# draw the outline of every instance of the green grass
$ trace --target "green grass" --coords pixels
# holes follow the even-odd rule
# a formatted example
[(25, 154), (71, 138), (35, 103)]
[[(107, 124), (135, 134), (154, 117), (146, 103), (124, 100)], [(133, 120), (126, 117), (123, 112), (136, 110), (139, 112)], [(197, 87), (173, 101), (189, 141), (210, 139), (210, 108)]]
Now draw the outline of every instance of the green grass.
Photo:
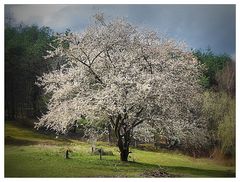
[[(132, 153), (130, 158), (130, 162), (121, 162), (119, 159), (118, 147), (108, 146), (105, 142), (98, 143), (98, 147), (101, 147), (105, 150), (111, 151), (115, 154), (112, 156), (104, 156), (101, 161), (97, 155), (90, 155), (91, 147), (89, 143), (72, 140), (55, 139), (54, 136), (49, 136), (37, 133), (33, 130), (17, 126), (13, 123), (7, 122), (5, 125), (5, 143), (5, 177), (139, 177), (144, 171), (164, 168), (169, 173), (184, 177), (235, 177), (235, 168), (232, 166), (225, 166), (212, 160), (201, 158), (202, 159), (197, 159), (184, 155), (171, 152), (151, 152), (134, 149), (131, 149)], [(64, 154), (67, 148), (73, 150), (70, 155), (71, 159), (64, 159)]]
[(42, 134), (38, 132), (34, 128), (24, 127), (20, 124), (16, 122), (10, 121), (6, 122), (5, 123), (5, 144), (25, 145), (38, 144), (54, 144), (52, 145), (61, 144), (67, 144), (72, 141), (65, 139), (60, 139), (56, 140), (55, 137), (56, 136), (52, 134), (48, 135)]

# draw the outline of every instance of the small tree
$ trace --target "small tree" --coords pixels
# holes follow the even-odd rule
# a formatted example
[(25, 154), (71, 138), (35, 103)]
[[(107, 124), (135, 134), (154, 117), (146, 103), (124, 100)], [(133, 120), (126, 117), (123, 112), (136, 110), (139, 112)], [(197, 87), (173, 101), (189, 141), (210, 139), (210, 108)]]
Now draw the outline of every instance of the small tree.
[(235, 122), (236, 124), (235, 113), (236, 108), (235, 105), (235, 97), (232, 97), (225, 92), (223, 91), (221, 92), (205, 92), (204, 97), (204, 112), (207, 117), (208, 121), (208, 127), (209, 133), (211, 137), (211, 142), (213, 146), (217, 148), (220, 147), (223, 154), (225, 154), (234, 157), (235, 153)]
[(236, 85), (235, 86), (236, 77), (235, 68), (236, 70), (235, 62), (233, 61), (231, 61), (227, 63), (223, 69), (216, 73), (216, 78), (218, 85), (218, 90), (220, 91), (224, 91), (228, 94), (233, 97), (235, 97), (235, 93)]
[(163, 36), (158, 37), (156, 33), (151, 31), (141, 30), (122, 19), (117, 19), (107, 23), (103, 20), (103, 16), (97, 16), (97, 22), (88, 28), (82, 33), (74, 33), (60, 34), (56, 40), (58, 46), (53, 49), (45, 58), (60, 57), (66, 60), (59, 69), (43, 75), (39, 80), (39, 84), (44, 87), (46, 93), (51, 93), (52, 97), (48, 105), (49, 112), (42, 117), (36, 127), (44, 126), (52, 129), (58, 132), (65, 133), (68, 131), (68, 127), (77, 119), (84, 115), (93, 126), (96, 121), (110, 122), (113, 128), (118, 141), (117, 144), (120, 151), (120, 157), (122, 161), (127, 161), (129, 153), (129, 145), (134, 134), (141, 133), (147, 137), (151, 137), (154, 135), (148, 135), (151, 127), (153, 129), (158, 127), (162, 128), (164, 132), (169, 134), (187, 137), (188, 132), (193, 133), (203, 127), (196, 114), (199, 104), (196, 104), (196, 99), (202, 91), (198, 83), (200, 72), (198, 63), (194, 56), (186, 50), (183, 44)]

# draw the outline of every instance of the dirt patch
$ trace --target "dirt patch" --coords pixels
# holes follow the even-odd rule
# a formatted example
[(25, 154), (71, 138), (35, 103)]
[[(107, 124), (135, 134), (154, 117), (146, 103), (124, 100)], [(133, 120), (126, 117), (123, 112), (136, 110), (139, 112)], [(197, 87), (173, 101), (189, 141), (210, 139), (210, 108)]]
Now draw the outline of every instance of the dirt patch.
[(144, 173), (140, 174), (140, 176), (145, 177), (180, 177), (169, 173), (165, 170), (162, 168), (159, 169), (151, 170), (146, 170)]

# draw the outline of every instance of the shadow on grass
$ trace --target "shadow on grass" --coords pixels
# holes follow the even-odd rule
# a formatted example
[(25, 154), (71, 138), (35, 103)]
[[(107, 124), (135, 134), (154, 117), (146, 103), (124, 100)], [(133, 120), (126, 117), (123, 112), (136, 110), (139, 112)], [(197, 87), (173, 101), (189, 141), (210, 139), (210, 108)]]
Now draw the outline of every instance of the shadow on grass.
[(34, 145), (39, 143), (40, 142), (30, 140), (20, 139), (15, 138), (10, 136), (6, 136), (5, 139), (5, 146), (6, 144), (9, 145)]
[[(222, 171), (224, 170), (219, 170), (201, 169), (193, 168), (189, 167), (177, 166), (160, 166), (166, 169), (167, 171), (175, 173), (183, 174), (189, 174), (194, 176), (209, 177), (235, 177), (235, 172), (228, 170)], [(186, 177), (188, 176), (183, 176)]]
[(35, 145), (39, 144), (54, 145), (70, 145), (72, 142), (70, 140), (66, 139), (61, 139), (55, 140), (50, 138), (48, 139), (36, 140), (32, 140), (16, 138), (11, 136), (6, 136), (5, 139), (5, 145), (9, 145), (24, 146)]
[(177, 166), (164, 166), (151, 164), (135, 162), (126, 162), (137, 167), (139, 167), (147, 170), (152, 169), (152, 170), (156, 169), (160, 169), (159, 168), (169, 173), (169, 174), (173, 174), (177, 175), (174, 177), (195, 177), (193, 176), (200, 177), (236, 177), (235, 172), (234, 172), (230, 170), (219, 170), (201, 169), (189, 167)]
[(47, 132), (49, 133), (44, 133), (40, 130), (36, 130), (32, 127), (23, 125), (21, 122), (13, 121), (6, 121), (5, 124), (5, 144), (8, 145), (28, 145), (45, 144), (54, 145), (63, 144), (67, 145), (72, 143), (72, 141), (70, 139), (66, 138), (60, 138), (56, 139), (55, 136), (57, 136), (53, 133)]

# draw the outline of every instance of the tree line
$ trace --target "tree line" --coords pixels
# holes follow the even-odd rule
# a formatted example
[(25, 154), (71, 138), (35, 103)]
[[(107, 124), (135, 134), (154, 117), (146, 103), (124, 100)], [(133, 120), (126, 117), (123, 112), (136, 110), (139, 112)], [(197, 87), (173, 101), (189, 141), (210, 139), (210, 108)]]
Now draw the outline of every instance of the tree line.
[(204, 88), (204, 105), (203, 109), (204, 113), (207, 117), (208, 123), (208, 130), (211, 140), (209, 149), (211, 150), (211, 155), (217, 155), (218, 151), (225, 156), (231, 157), (235, 157), (235, 153), (236, 119), (236, 79), (236, 65), (235, 60), (232, 60), (229, 55), (225, 54), (219, 55), (215, 55), (210, 48), (205, 51), (194, 51), (195, 56), (198, 58), (199, 62), (206, 66), (204, 73), (201, 79), (201, 83)]
[(12, 26), (6, 26), (5, 29), (5, 118), (11, 120), (21, 119), (26, 118), (35, 118), (41, 115), (41, 113), (46, 109), (44, 103), (46, 99), (42, 94), (41, 89), (35, 84), (36, 80), (36, 77), (41, 75), (49, 70), (50, 63), (44, 60), (43, 57), (45, 55), (48, 48), (48, 44), (53, 40), (53, 31), (47, 27), (29, 26), (20, 25), (16, 27)]

